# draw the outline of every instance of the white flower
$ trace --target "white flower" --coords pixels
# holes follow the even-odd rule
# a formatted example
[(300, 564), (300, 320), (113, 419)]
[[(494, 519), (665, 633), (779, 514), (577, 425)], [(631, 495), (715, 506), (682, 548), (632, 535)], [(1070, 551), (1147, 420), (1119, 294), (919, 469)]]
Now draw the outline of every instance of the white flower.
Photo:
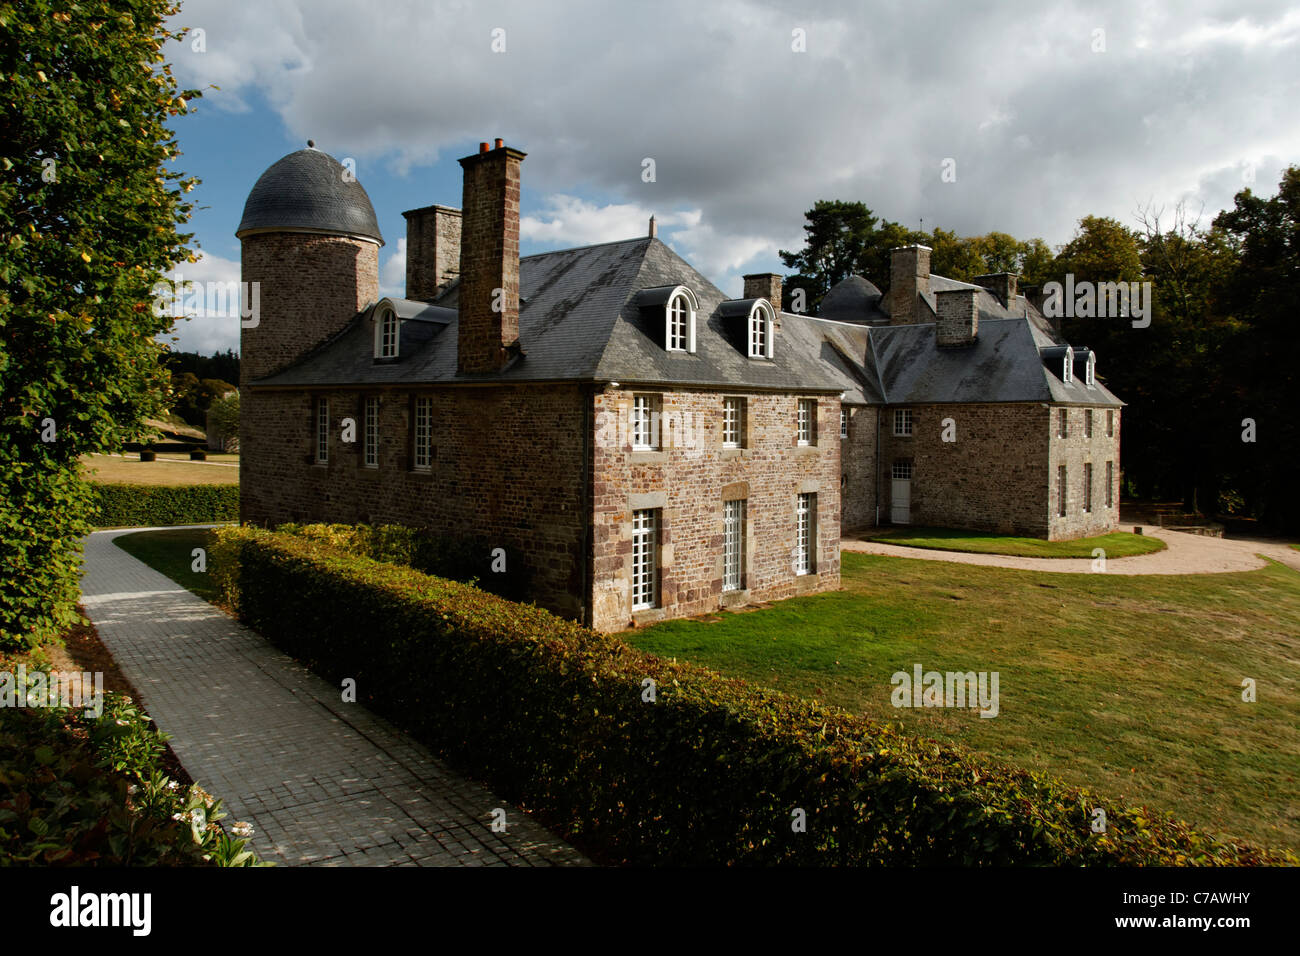
[(179, 788), (178, 782), (174, 780), (169, 780), (167, 785), (168, 789), (175, 790)]

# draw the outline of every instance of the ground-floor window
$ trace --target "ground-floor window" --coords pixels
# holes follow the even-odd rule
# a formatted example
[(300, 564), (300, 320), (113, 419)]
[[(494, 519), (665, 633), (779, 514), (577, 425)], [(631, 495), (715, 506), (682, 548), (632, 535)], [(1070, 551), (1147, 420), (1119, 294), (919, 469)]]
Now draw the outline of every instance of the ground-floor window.
[(432, 456), (432, 399), (428, 397), (420, 397), (415, 400), (413, 433), (414, 443), (412, 460), (414, 469), (426, 470), (431, 468)]
[(328, 464), (329, 416), (329, 409), (328, 400), (324, 398), (318, 398), (316, 405), (316, 450), (315, 459), (318, 464)]
[(723, 585), (724, 591), (740, 590), (743, 586), (745, 517), (746, 503), (743, 499), (724, 501), (724, 540)]
[(802, 493), (798, 495), (796, 514), (795, 572), (800, 575), (811, 574), (815, 568), (814, 549), (815, 545), (816, 493)]
[(891, 478), (899, 480), (911, 480), (913, 464), (910, 459), (900, 459), (893, 462), (891, 469)]
[(632, 594), (633, 611), (656, 607), (656, 585), (658, 565), (657, 542), (658, 509), (646, 509), (633, 511)]
[(379, 461), (379, 397), (370, 396), (365, 398), (364, 413), (364, 467), (373, 468), (378, 467)]

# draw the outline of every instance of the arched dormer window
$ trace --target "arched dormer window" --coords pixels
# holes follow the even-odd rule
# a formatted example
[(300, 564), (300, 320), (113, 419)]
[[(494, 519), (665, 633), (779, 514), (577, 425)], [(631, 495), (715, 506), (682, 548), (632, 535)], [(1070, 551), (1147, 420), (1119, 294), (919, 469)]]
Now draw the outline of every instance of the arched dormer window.
[(691, 290), (683, 286), (679, 286), (670, 294), (665, 307), (665, 346), (668, 351), (680, 351), (694, 353), (696, 349), (696, 337), (695, 333), (697, 302)]
[(396, 313), (391, 305), (385, 304), (380, 306), (375, 322), (375, 359), (394, 359), (398, 357), (398, 353), (400, 337), (400, 324)]
[(1068, 384), (1072, 382), (1073, 378), (1074, 353), (1072, 347), (1067, 347), (1063, 360), (1063, 367), (1062, 382)]
[(774, 309), (766, 299), (759, 299), (754, 304), (749, 314), (747, 326), (748, 358), (772, 359), (773, 355), (773, 344)]
[(1086, 386), (1090, 388), (1095, 387), (1095, 375), (1096, 353), (1091, 351), (1087, 357), (1086, 370)]

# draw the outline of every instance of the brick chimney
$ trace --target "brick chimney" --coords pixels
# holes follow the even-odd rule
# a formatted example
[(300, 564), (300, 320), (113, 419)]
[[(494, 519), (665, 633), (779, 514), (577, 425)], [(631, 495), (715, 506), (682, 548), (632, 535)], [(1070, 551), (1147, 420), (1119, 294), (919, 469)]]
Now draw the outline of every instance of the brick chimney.
[(406, 299), (430, 301), (459, 275), (462, 215), (460, 210), (439, 204), (403, 212), (407, 225), (406, 268)]
[(975, 284), (980, 286), (996, 296), (1004, 308), (1010, 309), (1012, 301), (1017, 293), (1017, 274), (1011, 273), (997, 273), (978, 276), (970, 280)]
[(458, 373), (498, 372), (518, 350), (519, 230), (520, 167), (526, 153), (505, 146), (498, 138), (493, 149), (481, 142), (478, 153), (460, 160), (464, 173), (458, 304)]
[(920, 244), (891, 249), (891, 270), (889, 296), (889, 309), (892, 325), (915, 324), (922, 319), (917, 297), (921, 294), (928, 294), (930, 290), (930, 263), (931, 249)]
[(975, 343), (978, 327), (978, 289), (964, 289), (945, 290), (936, 293), (936, 344), (942, 348), (968, 347)]
[(742, 276), (744, 284), (742, 298), (746, 299), (757, 298), (767, 299), (779, 314), (782, 308), (782, 276), (766, 272)]

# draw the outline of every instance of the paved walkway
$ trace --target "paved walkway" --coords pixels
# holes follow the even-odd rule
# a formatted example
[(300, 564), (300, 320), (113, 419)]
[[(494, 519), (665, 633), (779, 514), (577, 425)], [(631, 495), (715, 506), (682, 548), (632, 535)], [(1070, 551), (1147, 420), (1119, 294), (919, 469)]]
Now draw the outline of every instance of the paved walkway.
[[(1253, 570), (1266, 565), (1262, 555), (1300, 570), (1300, 552), (1281, 542), (1265, 540), (1216, 538), (1144, 526), (1144, 534), (1157, 537), (1166, 542), (1168, 549), (1151, 554), (1106, 559), (1106, 573), (1125, 575), (1174, 575), (1220, 573)], [(1092, 558), (1081, 559), (1016, 557), (915, 548), (867, 541), (847, 536), (841, 543), (842, 550), (884, 555), (1018, 569), (1064, 573), (1092, 573)], [(1120, 530), (1132, 531), (1133, 525), (1120, 525)]]
[[(341, 703), (341, 693), (228, 616), (117, 547), (112, 538), (129, 531), (94, 532), (86, 540), (82, 603), (102, 639), (162, 730), (172, 735), (171, 748), (195, 780), (223, 801), (232, 821), (248, 821), (256, 830), (250, 844), (261, 857), (282, 864), (369, 865), (555, 865), (588, 863), (583, 856), (483, 787), (456, 775), (431, 753), (361, 705)], [(495, 833), (489, 827), (496, 807), (506, 810), (506, 833)]]

